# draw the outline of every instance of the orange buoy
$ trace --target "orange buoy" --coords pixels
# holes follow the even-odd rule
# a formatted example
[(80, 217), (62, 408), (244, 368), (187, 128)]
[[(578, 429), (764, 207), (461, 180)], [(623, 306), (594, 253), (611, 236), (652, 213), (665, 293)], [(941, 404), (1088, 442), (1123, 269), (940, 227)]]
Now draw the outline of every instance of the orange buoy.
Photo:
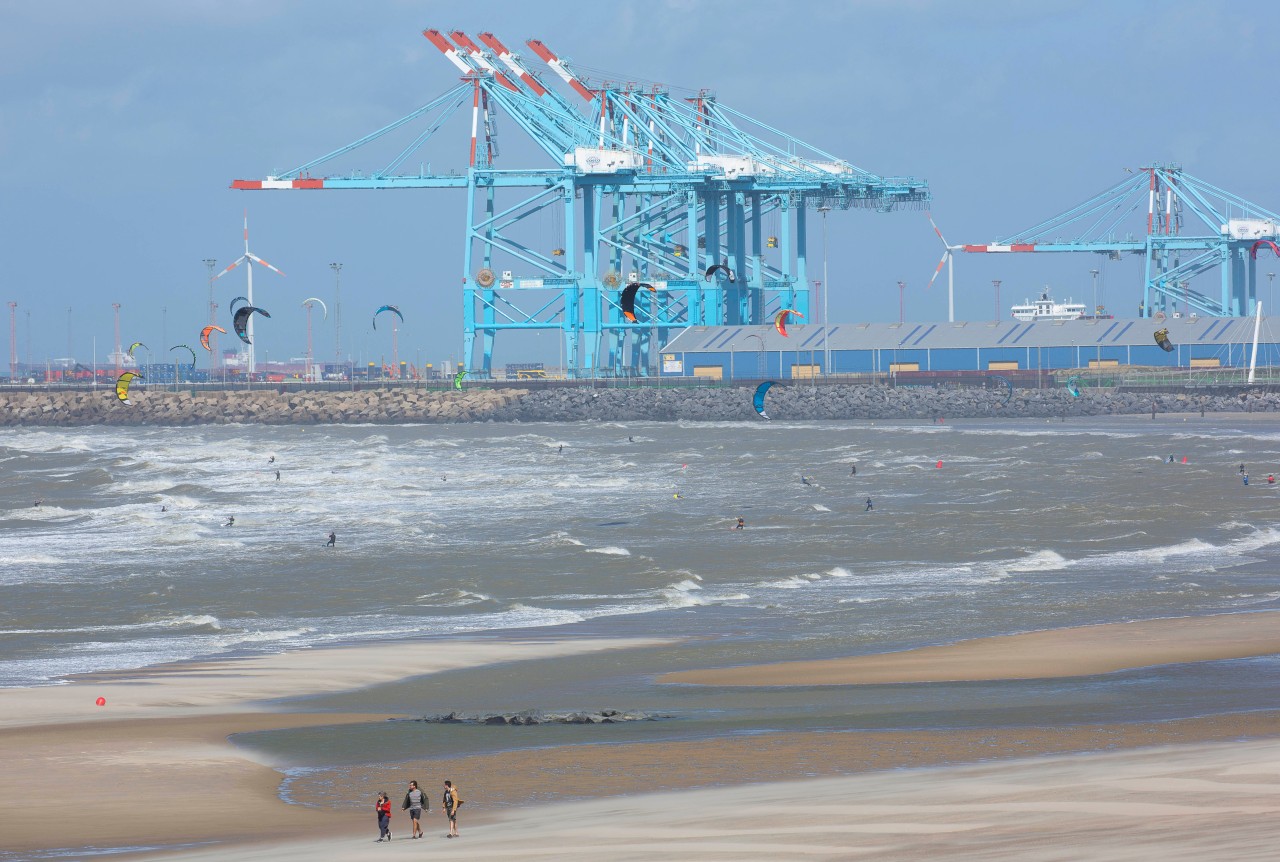
[(100, 707), (106, 705), (106, 701), (105, 697), (100, 696), (96, 699), (95, 704)]

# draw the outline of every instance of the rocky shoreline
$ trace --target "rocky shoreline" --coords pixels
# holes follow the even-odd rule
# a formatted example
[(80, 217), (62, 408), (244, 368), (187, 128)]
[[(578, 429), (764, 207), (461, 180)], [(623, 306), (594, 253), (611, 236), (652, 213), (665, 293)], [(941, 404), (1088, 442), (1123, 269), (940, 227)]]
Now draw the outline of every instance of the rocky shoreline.
[[(17, 391), (0, 393), (0, 426), (177, 426), (211, 424), (359, 424), (647, 420), (672, 421), (759, 420), (751, 404), (751, 387), (637, 388), (563, 387), (532, 389), (494, 387), (447, 391), (401, 388), (330, 391), (229, 390), (175, 391), (152, 390), (133, 394), (130, 406), (119, 402), (112, 391)], [(960, 418), (1056, 418), (1073, 416), (1243, 412), (1280, 411), (1280, 393), (1239, 387), (1158, 393), (1117, 390), (1087, 390), (1076, 398), (1063, 388), (1003, 390), (962, 387), (778, 384), (767, 395), (767, 412), (774, 420), (852, 420)]]

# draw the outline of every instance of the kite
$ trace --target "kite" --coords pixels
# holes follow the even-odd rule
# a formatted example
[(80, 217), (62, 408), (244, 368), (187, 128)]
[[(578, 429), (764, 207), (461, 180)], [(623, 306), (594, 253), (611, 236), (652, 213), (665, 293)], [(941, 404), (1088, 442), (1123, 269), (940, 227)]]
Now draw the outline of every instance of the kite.
[(234, 313), (236, 310), (236, 301), (243, 301), (246, 305), (250, 304), (248, 298), (243, 296), (237, 296), (231, 300), (229, 306), (229, 310)]
[(1080, 378), (1073, 375), (1066, 380), (1066, 390), (1074, 397), (1078, 398), (1081, 394), (1079, 384), (1078, 382)]
[(991, 379), (1000, 381), (1005, 385), (1007, 392), (1003, 403), (1007, 404), (1012, 397), (1013, 393), (1013, 386), (1011, 381), (1006, 377), (1002, 375), (990, 375)]
[(757, 413), (764, 419), (769, 420), (769, 418), (765, 412), (765, 396), (769, 389), (774, 385), (774, 381), (765, 381), (758, 386), (755, 391), (753, 397), (753, 406)]
[(209, 340), (211, 332), (216, 331), (226, 335), (226, 330), (219, 326), (215, 325), (207, 325), (201, 332), (200, 341), (204, 349), (211, 352)]
[(244, 306), (236, 311), (233, 320), (233, 327), (237, 335), (247, 344), (252, 344), (246, 333), (249, 320), (251, 314), (257, 313), (269, 319), (271, 315), (263, 309), (252, 306)]
[(304, 300), (302, 304), (305, 307), (309, 303), (314, 302), (320, 304), (322, 308), (324, 319), (327, 320), (327, 307), (325, 303), (318, 298), (312, 297)]
[(1251, 258), (1255, 260), (1261, 247), (1269, 247), (1278, 258), (1280, 258), (1280, 248), (1275, 241), (1263, 239), (1255, 242), (1252, 246), (1250, 252)]
[(374, 313), (373, 320), (373, 327), (376, 331), (376, 319), (379, 314), (385, 311), (391, 311), (399, 318), (401, 322), (404, 322), (404, 318), (398, 307), (391, 305), (383, 305)]
[(620, 304), (623, 315), (629, 322), (636, 322), (637, 318), (634, 312), (636, 295), (639, 289), (643, 287), (652, 292), (656, 292), (656, 288), (649, 283), (634, 282), (628, 284), (621, 292)]
[(124, 405), (132, 405), (128, 399), (130, 384), (134, 378), (141, 378), (144, 376), (133, 372), (125, 371), (117, 379), (115, 387), (117, 397)]
[(714, 264), (706, 269), (704, 276), (706, 281), (710, 281), (713, 274), (718, 270), (723, 271), (726, 276), (728, 281), (732, 283), (736, 281), (734, 272), (723, 264)]
[(453, 385), (456, 390), (462, 390), (462, 381), (469, 371), (462, 369), (455, 373)]
[(1167, 352), (1173, 352), (1176, 348), (1169, 340), (1167, 327), (1154, 332), (1154, 340), (1161, 348)]
[(794, 315), (804, 320), (804, 315), (796, 310), (792, 309), (781, 309), (775, 316), (774, 325), (778, 332), (784, 337), (789, 337), (786, 328), (786, 321), (787, 315)]
[(180, 349), (185, 349), (189, 351), (191, 355), (191, 367), (194, 369), (196, 365), (197, 356), (193, 348), (185, 344), (181, 344), (170, 348), (170, 352)]
[(132, 358), (134, 354), (135, 349), (139, 347), (147, 347), (143, 342), (138, 341), (133, 343), (128, 350), (128, 355)]

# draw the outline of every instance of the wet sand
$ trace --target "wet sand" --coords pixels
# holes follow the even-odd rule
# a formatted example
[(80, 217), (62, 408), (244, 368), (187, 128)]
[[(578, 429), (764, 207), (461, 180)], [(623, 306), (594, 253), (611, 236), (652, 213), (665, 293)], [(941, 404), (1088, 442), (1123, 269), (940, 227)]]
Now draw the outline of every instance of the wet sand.
[(1280, 812), (1280, 741), (1153, 748), (1067, 757), (1044, 757), (950, 768), (909, 770), (712, 789), (671, 791), (610, 799), (527, 806), (479, 824), (463, 810), (460, 840), (443, 840), (443, 819), (435, 815), (427, 822), (425, 842), (397, 839), (389, 845), (372, 843), (373, 829), (320, 841), (310, 837), (153, 855), (153, 859), (307, 862), (400, 858), (465, 859), (648, 860), (679, 859), (691, 862), (791, 858), (822, 860), (981, 860), (987, 862), (1057, 862), (1072, 859), (1124, 862), (1160, 859), (1172, 862), (1252, 860), (1274, 856), (1274, 823)]
[(1280, 653), (1280, 612), (1264, 612), (1167, 619), (1068, 628), (986, 638), (884, 654), (668, 673), (658, 677), (658, 682), (718, 686), (787, 686), (856, 685), (1054, 678), (1092, 675), (1160, 665), (1242, 658)]
[[(1, 855), (59, 848), (128, 847), (263, 838), (284, 831), (297, 835), (344, 828), (330, 813), (280, 801), (281, 772), (257, 762), (226, 740), (231, 733), (385, 719), (383, 715), (310, 714), (296, 702), (285, 708), (270, 699), (351, 690), (408, 677), (494, 663), (551, 657), (654, 643), (640, 640), (547, 640), (424, 641), (302, 651), (270, 656), (167, 666), (132, 673), (81, 677), (67, 685), (0, 690), (0, 762), (5, 763), (5, 781), (0, 783)], [(106, 697), (107, 706), (94, 706), (98, 696)]]

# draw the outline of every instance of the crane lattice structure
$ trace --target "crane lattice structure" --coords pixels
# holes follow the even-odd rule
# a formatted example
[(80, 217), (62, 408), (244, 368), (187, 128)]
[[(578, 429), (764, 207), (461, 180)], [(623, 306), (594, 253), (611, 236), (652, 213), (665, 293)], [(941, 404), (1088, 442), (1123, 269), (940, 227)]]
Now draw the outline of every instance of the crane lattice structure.
[[(1155, 164), (1134, 172), (1123, 181), (1071, 209), (1036, 226), (990, 244), (962, 246), (965, 252), (990, 253), (1046, 252), (1094, 252), (1118, 261), (1126, 254), (1144, 256), (1144, 293), (1139, 309), (1140, 317), (1169, 313), (1177, 302), (1183, 302), (1190, 310), (1212, 316), (1239, 316), (1252, 312), (1257, 295), (1256, 263), (1259, 252), (1280, 256), (1280, 215), (1185, 173), (1180, 166)], [(1221, 269), (1218, 296), (1189, 288), (1193, 279), (1216, 268)]]
[[(237, 189), (339, 189), (452, 188), (466, 191), (466, 237), (462, 257), (464, 354), (479, 374), (490, 375), (495, 336), (507, 330), (559, 330), (563, 336), (568, 374), (575, 376), (601, 368), (620, 374), (628, 367), (645, 374), (651, 368), (651, 349), (688, 325), (763, 324), (782, 307), (809, 314), (808, 213), (820, 207), (890, 210), (926, 205), (930, 192), (922, 180), (876, 176), (720, 103), (707, 89), (685, 99), (658, 85), (612, 84), (593, 86), (538, 39), (526, 45), (566, 87), (564, 92), (551, 86), (491, 33), (479, 33), (479, 45), (464, 33), (427, 30), (423, 33), (461, 73), (460, 83), (416, 111), (344, 147), (276, 176), (232, 182)], [(424, 164), (415, 175), (401, 170), (469, 100), (472, 109), (469, 159), (466, 173), (434, 173)], [(405, 127), (421, 130), (379, 171), (338, 176), (316, 176), (321, 166)], [(539, 168), (498, 168), (497, 117), (508, 117), (552, 164)], [(629, 282), (652, 284), (656, 291), (639, 291), (634, 322), (622, 314), (619, 294)], [(557, 246), (537, 242), (534, 221), (546, 212), (555, 214)], [(764, 234), (765, 221), (776, 222), (777, 236)], [(726, 266), (709, 277), (703, 274), (716, 263)]]

